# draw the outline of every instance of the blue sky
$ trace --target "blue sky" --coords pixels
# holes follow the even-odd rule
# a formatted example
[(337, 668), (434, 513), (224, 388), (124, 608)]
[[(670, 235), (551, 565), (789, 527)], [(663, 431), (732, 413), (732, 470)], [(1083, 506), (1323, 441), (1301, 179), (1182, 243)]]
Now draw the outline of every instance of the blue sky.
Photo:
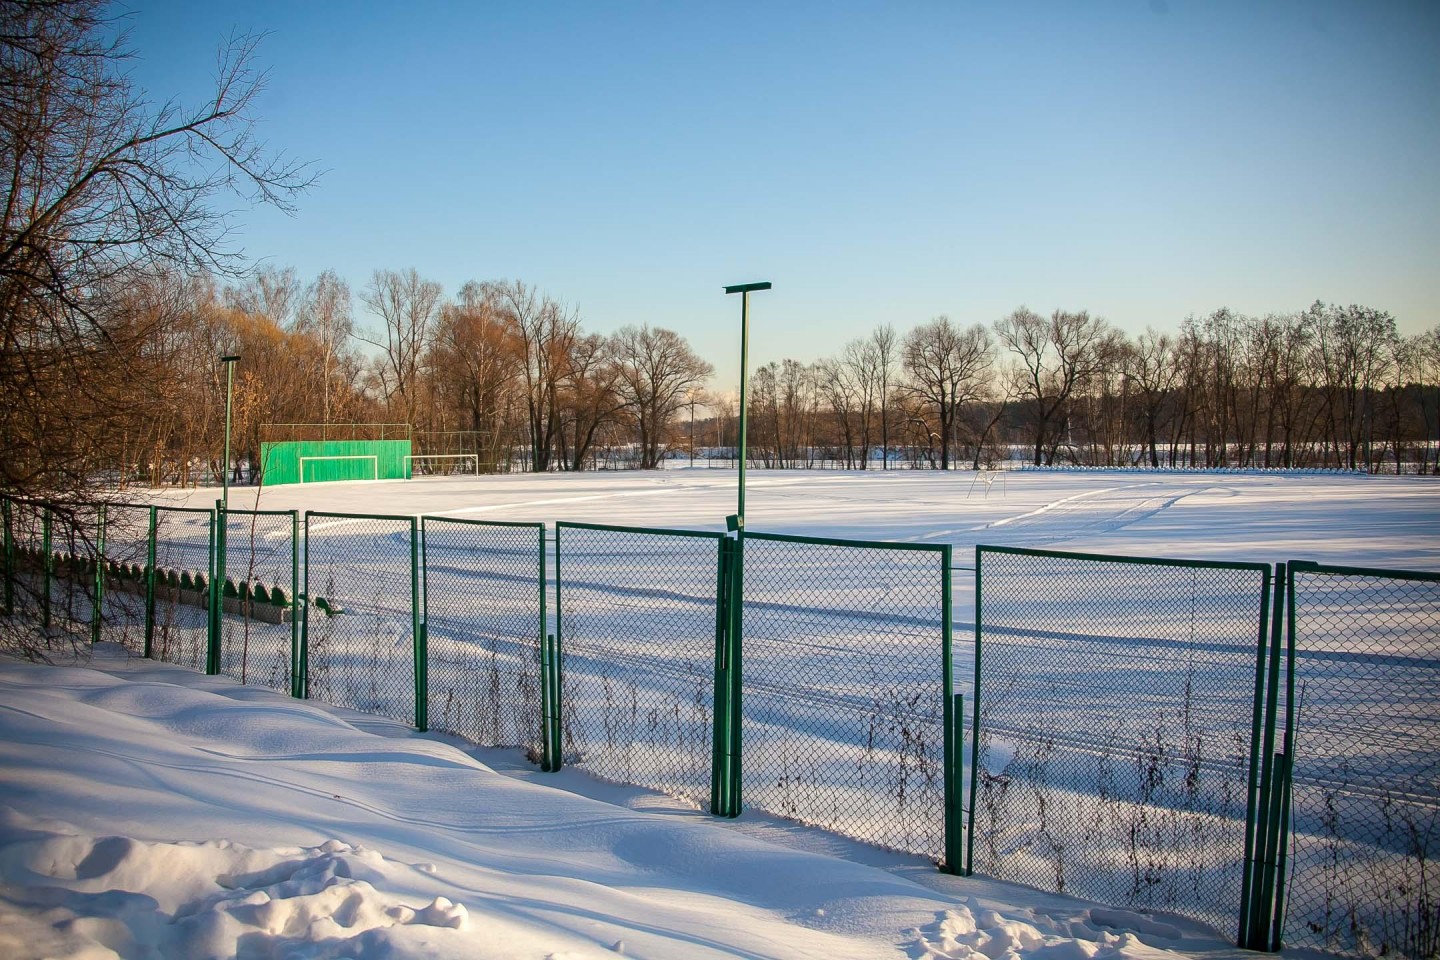
[(1440, 323), (1440, 4), (1430, 2), (800, 3), (207, 3), (131, 0), (135, 79), (154, 96), (195, 100), (205, 89), (220, 41), (232, 31), (270, 31), (260, 51), (271, 81), (258, 106), (270, 143), (327, 171), (293, 218), (258, 209), (238, 216), (245, 253), (313, 275), (333, 267), (359, 292), (375, 268), (415, 267), (453, 292), (468, 279), (520, 278), (577, 307), (591, 331), (644, 322), (681, 331), (716, 367), (721, 388), (737, 379), (739, 305), (721, 286), (767, 278), (776, 288), (753, 299), (752, 357), (815, 360), (886, 321), (904, 329), (943, 313), (962, 323), (991, 322), (1015, 307), (1087, 309), (1134, 333), (1226, 306), (1245, 313), (1298, 310), (1316, 299), (1386, 308), (1409, 333)]

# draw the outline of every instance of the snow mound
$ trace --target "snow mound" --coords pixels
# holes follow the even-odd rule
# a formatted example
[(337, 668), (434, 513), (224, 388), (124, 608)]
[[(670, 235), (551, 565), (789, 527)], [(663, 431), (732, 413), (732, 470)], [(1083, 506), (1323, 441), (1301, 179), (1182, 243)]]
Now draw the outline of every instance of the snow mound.
[(1020, 908), (1010, 917), (994, 909), (981, 907), (968, 900), (956, 908), (942, 912), (935, 923), (914, 931), (914, 948), (910, 955), (921, 960), (970, 960), (975, 957), (990, 960), (1017, 960), (1022, 957), (1043, 960), (1091, 960), (1095, 958), (1118, 958), (1122, 960), (1153, 960), (1157, 957), (1180, 957), (1176, 953), (1145, 944), (1132, 932), (1112, 932), (1098, 927), (1118, 926), (1151, 927), (1179, 935), (1178, 931), (1129, 912), (1092, 910), (1083, 912), (1080, 919), (1071, 921)]
[[(146, 958), (188, 960), (223, 956), (317, 960), (406, 956), (422, 944), (448, 952), (464, 951), (463, 943), (444, 944), (445, 934), (458, 935), (470, 925), (467, 908), (441, 896), (419, 906), (406, 905), (384, 891), (389, 872), (410, 867), (389, 861), (375, 851), (333, 840), (312, 848), (253, 849), (223, 840), (199, 842), (147, 842), (119, 836), (90, 838), (56, 823), (42, 824), (8, 810), (0, 816), (0, 952), (9, 957)], [(418, 938), (405, 928), (426, 928)]]

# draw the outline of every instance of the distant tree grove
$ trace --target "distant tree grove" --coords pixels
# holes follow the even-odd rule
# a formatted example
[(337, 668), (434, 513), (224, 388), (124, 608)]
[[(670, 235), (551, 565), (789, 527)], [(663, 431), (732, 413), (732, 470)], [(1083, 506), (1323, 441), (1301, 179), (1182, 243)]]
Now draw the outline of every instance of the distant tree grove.
[[(246, 272), (228, 243), (234, 196), (287, 210), (313, 180), (309, 170), (254, 140), (255, 40), (239, 36), (221, 52), (215, 86), (196, 111), (150, 101), (130, 80), (123, 34), (102, 0), (0, 0), (0, 158), (7, 186), (0, 231), (0, 492), (79, 497), (91, 495), (97, 479), (154, 484), (195, 482), (223, 471), (224, 353), (240, 353), (234, 383), (234, 460), (259, 465), (264, 441), (285, 435), (278, 424), (405, 424), (419, 454), (472, 454), (484, 470), (574, 471), (609, 467), (656, 468), (671, 456), (733, 458), (737, 444), (736, 396), (711, 390), (712, 365), (673, 330), (641, 324), (606, 335), (586, 331), (577, 310), (520, 281), (470, 282), (452, 294), (414, 269), (377, 269), (358, 292), (333, 271), (303, 279), (293, 269), (270, 266)], [(1019, 458), (1037, 464), (1229, 467), (1330, 467), (1434, 473), (1440, 445), (1440, 329), (1404, 337), (1389, 314), (1370, 307), (1317, 304), (1295, 313), (1252, 317), (1224, 309), (1182, 322), (1176, 331), (1129, 335), (1083, 310), (1039, 314), (1023, 307), (990, 323), (965, 326), (940, 316), (899, 331), (888, 323), (816, 363), (785, 358), (756, 368), (751, 383), (749, 445), (754, 460), (771, 467), (837, 466), (855, 469), (976, 467)]]

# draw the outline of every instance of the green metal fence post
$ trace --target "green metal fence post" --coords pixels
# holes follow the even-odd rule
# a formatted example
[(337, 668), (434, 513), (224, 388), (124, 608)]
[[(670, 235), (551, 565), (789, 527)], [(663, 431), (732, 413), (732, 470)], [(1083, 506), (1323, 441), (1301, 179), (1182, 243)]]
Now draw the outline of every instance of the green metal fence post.
[(3, 510), (4, 564), (4, 614), (11, 617), (14, 612), (14, 581), (15, 577), (14, 538), (12, 526), (13, 522), (13, 506), (9, 497), (0, 498), (0, 510)]
[(43, 551), (42, 602), (42, 627), (47, 631), (52, 627), (51, 595), (54, 569), (52, 547), (52, 518), (49, 504), (42, 507), (42, 547)]
[(301, 684), (301, 634), (300, 559), (299, 555), (300, 543), (299, 510), (290, 510), (292, 534), (290, 608), (291, 632), (290, 692), (292, 697), (303, 698), (303, 688)]
[(102, 504), (98, 507), (95, 549), (95, 570), (91, 619), (91, 639), (92, 645), (101, 641), (102, 611), (106, 572), (105, 555), (106, 506)]
[(727, 816), (733, 819), (741, 814), (743, 806), (742, 728), (743, 724), (743, 616), (744, 594), (743, 561), (745, 532), (742, 525), (737, 531), (732, 544), (731, 579), (729, 594), (729, 628), (728, 632), (729, 668), (728, 738), (727, 755), (729, 790)]
[(153, 657), (153, 644), (155, 621), (157, 540), (158, 528), (158, 508), (152, 505), (149, 509), (145, 582), (145, 618), (144, 657), (148, 659)]
[(972, 691), (973, 713), (971, 729), (972, 743), (970, 781), (970, 801), (966, 821), (965, 875), (973, 875), (974, 860), (975, 812), (977, 801), (979, 759), (981, 739), (980, 715), (982, 640), (982, 604), (983, 600), (982, 583), (982, 558), (983, 548), (977, 544), (975, 554), (974, 684)]
[(542, 757), (542, 769), (548, 772), (558, 771), (562, 765), (562, 743), (561, 738), (562, 722), (560, 717), (561, 703), (559, 687), (563, 674), (558, 660), (563, 643), (563, 633), (562, 558), (560, 529), (557, 524), (555, 538), (556, 599), (555, 622), (556, 628), (554, 633), (542, 632), (541, 683), (542, 700), (548, 712), (549, 720)]
[(711, 797), (710, 809), (712, 814), (722, 816), (729, 815), (729, 767), (728, 760), (730, 695), (729, 598), (733, 541), (726, 536), (718, 540), (717, 563), (714, 677), (713, 682), (713, 718)]
[(412, 631), (414, 655), (415, 707), (415, 725), (420, 732), (428, 731), (428, 661), (427, 626), (422, 605), (426, 602), (421, 591), (421, 564), (420, 557), (421, 543), (419, 521), (411, 517), (411, 549)]
[(304, 555), (303, 591), (298, 597), (300, 624), (299, 665), (299, 676), (296, 684), (298, 697), (309, 699), (308, 655), (309, 651), (308, 633), (310, 602), (309, 591), (310, 541), (310, 511), (306, 510), (304, 518), (303, 557)]
[(962, 843), (963, 837), (960, 780), (963, 765), (956, 762), (963, 754), (963, 695), (953, 693), (954, 684), (952, 650), (953, 641), (952, 560), (952, 545), (945, 544), (941, 552), (942, 680), (943, 742), (943, 801), (945, 820), (945, 856), (942, 871), (953, 874), (963, 873)]
[[(556, 635), (549, 633), (547, 627), (547, 596), (546, 528), (542, 522), (538, 531), (538, 593), (539, 607), (538, 640), (542, 647), (549, 646), (548, 654), (545, 658), (550, 673), (546, 675), (542, 664), (541, 696), (544, 715), (542, 719), (542, 770), (554, 772), (560, 768), (562, 748), (559, 690), (561, 675)], [(557, 624), (558, 620), (558, 532), (557, 528)]]
[(219, 606), (218, 600), (220, 591), (215, 589), (215, 573), (221, 560), (221, 552), (220, 542), (223, 538), (222, 530), (226, 519), (220, 500), (217, 499), (215, 507), (211, 514), (208, 563), (210, 570), (209, 592), (207, 596), (208, 637), (205, 673), (209, 675), (217, 675), (220, 671), (220, 652), (221, 636)]
[(1295, 583), (1295, 563), (1277, 565), (1278, 576), (1283, 579), (1285, 618), (1286, 686), (1286, 710), (1285, 746), (1282, 770), (1282, 800), (1278, 830), (1280, 837), (1277, 849), (1276, 886), (1273, 901), (1273, 918), (1269, 948), (1274, 953), (1283, 949), (1286, 917), (1286, 890), (1295, 750), (1300, 719), (1295, 686), (1296, 618)]
[(1276, 889), (1277, 845), (1282, 841), (1278, 834), (1283, 791), (1278, 772), (1276, 744), (1276, 725), (1281, 706), (1279, 680), (1287, 576), (1285, 564), (1277, 564), (1273, 589), (1269, 590), (1269, 637), (1270, 641), (1263, 748), (1264, 766), (1261, 773), (1256, 850), (1256, 877), (1251, 886), (1250, 942), (1244, 945), (1257, 950), (1268, 950)]

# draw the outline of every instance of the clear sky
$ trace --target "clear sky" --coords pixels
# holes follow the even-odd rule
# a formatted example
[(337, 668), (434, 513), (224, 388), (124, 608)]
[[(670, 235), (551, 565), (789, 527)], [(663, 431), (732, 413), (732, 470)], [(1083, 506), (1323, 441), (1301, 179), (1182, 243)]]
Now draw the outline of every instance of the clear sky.
[(272, 78), (259, 106), (270, 143), (327, 171), (292, 219), (264, 209), (239, 216), (246, 254), (297, 268), (305, 279), (333, 267), (359, 292), (375, 268), (415, 268), (453, 292), (468, 279), (520, 278), (579, 308), (589, 331), (645, 322), (678, 330), (717, 367), (717, 386), (732, 386), (738, 371), (738, 298), (722, 295), (723, 284), (771, 279), (776, 289), (752, 297), (752, 357), (815, 360), (886, 321), (904, 329), (942, 313), (961, 323), (990, 322), (1016, 307), (1090, 309), (1133, 333), (1226, 306), (1251, 314), (1302, 309), (1316, 299), (1386, 308), (1411, 333), (1440, 321), (1440, 2), (1351, 2), (767, 3), (210, 2), (131, 0), (136, 81), (158, 98), (177, 92), (192, 102), (204, 91), (220, 41), (232, 31), (270, 31), (260, 55)]

